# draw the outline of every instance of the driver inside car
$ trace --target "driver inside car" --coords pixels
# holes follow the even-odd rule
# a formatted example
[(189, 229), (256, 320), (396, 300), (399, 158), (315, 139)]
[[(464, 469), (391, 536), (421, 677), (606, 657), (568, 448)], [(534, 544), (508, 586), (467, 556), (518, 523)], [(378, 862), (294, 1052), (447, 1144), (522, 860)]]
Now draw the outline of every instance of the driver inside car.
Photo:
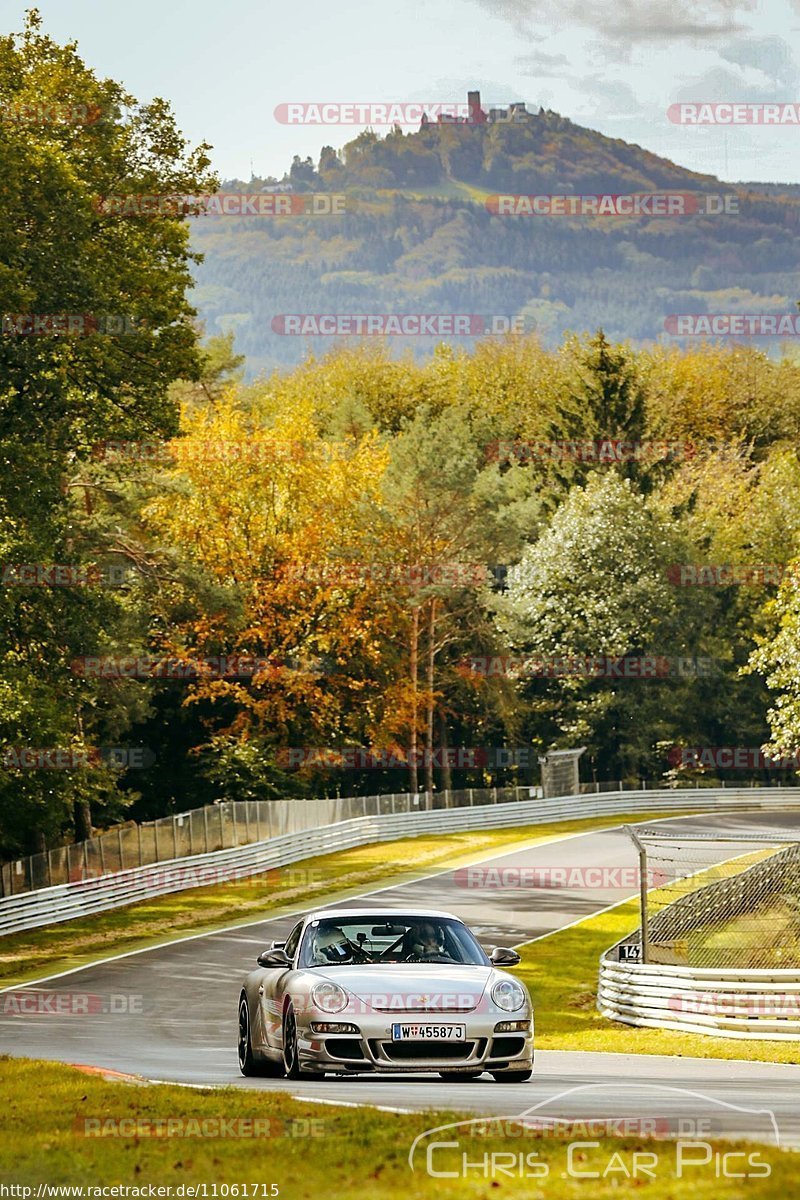
[(407, 936), (410, 955), (414, 957), (425, 957), (444, 954), (444, 943), (441, 930), (429, 922), (424, 922), (410, 928)]
[(315, 932), (312, 953), (312, 960), (316, 965), (331, 963), (350, 963), (354, 961), (353, 950), (344, 933), (339, 927), (320, 928)]

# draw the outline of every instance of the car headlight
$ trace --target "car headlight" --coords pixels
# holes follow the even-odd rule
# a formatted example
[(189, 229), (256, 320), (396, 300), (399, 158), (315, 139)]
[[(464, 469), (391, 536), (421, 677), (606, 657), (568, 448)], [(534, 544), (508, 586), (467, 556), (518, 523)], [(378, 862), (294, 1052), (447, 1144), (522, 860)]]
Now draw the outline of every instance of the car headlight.
[(491, 993), (492, 999), (496, 1005), (504, 1011), (513, 1012), (523, 1007), (526, 1002), (526, 994), (521, 985), (512, 979), (502, 979), (493, 986)]
[(348, 997), (346, 992), (335, 983), (328, 981), (316, 983), (312, 988), (310, 994), (313, 1005), (325, 1013), (336, 1013), (341, 1011), (348, 1005)]

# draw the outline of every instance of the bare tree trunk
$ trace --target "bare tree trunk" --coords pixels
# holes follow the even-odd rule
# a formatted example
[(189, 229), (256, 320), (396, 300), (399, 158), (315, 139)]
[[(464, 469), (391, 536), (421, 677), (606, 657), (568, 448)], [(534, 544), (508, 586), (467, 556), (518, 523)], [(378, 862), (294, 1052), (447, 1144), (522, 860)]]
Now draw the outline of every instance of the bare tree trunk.
[(73, 808), (73, 817), (74, 823), (75, 841), (78, 842), (90, 839), (92, 835), (91, 812), (90, 805), (88, 799), (82, 798), (78, 798), (74, 801)]
[(419, 608), (413, 607), (411, 621), (410, 656), (410, 673), (412, 688), (412, 712), (409, 753), (410, 761), (410, 789), (412, 793), (418, 793), (418, 733), (417, 729), (418, 719), (418, 663), (419, 641)]
[(439, 726), (440, 734), (439, 738), (441, 749), (441, 781), (442, 789), (448, 793), (452, 793), (452, 777), (449, 759), (448, 758), (448, 737), (446, 717), (442, 711), (439, 715)]
[[(91, 810), (88, 799), (80, 797), (73, 801), (73, 816), (75, 841), (78, 842), (90, 839), (92, 835)], [(78, 712), (76, 720), (77, 728), (82, 744), (84, 740), (84, 730), (82, 717)]]
[(434, 694), (435, 640), (437, 601), (434, 596), (430, 601), (428, 630), (427, 692), (425, 778), (425, 784), (427, 796), (427, 807), (432, 809), (434, 784), (434, 772), (433, 768), (434, 754), (433, 736), (435, 708)]

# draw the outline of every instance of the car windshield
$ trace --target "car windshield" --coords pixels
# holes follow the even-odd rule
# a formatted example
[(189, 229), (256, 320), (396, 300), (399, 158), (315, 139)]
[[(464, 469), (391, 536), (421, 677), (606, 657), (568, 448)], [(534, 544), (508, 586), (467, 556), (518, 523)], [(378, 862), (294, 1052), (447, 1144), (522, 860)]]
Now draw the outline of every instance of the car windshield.
[(391, 914), (354, 918), (323, 918), (309, 922), (302, 941), (299, 963), (302, 967), (363, 964), (446, 963), (465, 965), (488, 965), (489, 961), (471, 932), (460, 921), (441, 917), (399, 916)]

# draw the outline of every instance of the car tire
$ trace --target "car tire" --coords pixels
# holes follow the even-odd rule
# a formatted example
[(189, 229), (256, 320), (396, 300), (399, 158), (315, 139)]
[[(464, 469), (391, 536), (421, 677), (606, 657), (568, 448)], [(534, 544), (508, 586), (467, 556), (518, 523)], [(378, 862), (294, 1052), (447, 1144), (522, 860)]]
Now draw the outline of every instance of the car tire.
[(526, 1082), (531, 1078), (533, 1073), (531, 1069), (516, 1071), (492, 1072), (493, 1079), (498, 1083), (521, 1083)]
[(322, 1078), (317, 1073), (306, 1070), (300, 1066), (297, 1042), (297, 1023), (293, 1006), (289, 1004), (284, 1014), (283, 1029), (283, 1067), (285, 1076), (292, 1080), (316, 1078)]
[(246, 997), (243, 992), (240, 1000), (238, 1016), (238, 1057), (240, 1072), (247, 1077), (256, 1076), (279, 1077), (283, 1075), (283, 1063), (265, 1059), (257, 1059), (253, 1053), (250, 1035), (250, 1028), (249, 1011)]
[(479, 1078), (482, 1072), (478, 1071), (472, 1072), (454, 1072), (443, 1071), (439, 1073), (440, 1079), (446, 1082), (450, 1082), (454, 1083), (461, 1082), (469, 1082)]

